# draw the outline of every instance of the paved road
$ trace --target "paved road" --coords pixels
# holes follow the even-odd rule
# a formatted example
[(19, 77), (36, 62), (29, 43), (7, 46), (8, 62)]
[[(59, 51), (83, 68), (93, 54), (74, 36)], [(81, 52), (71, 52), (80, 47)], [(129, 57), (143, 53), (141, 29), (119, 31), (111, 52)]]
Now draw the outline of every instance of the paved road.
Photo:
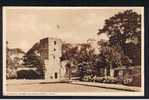
[(26, 84), (28, 83), (23, 84), (23, 83), (21, 84), (7, 84), (6, 89), (9, 92), (119, 92), (123, 90), (120, 90), (110, 89), (95, 87), (90, 86), (78, 85), (66, 83), (52, 83), (40, 84), (34, 83)]

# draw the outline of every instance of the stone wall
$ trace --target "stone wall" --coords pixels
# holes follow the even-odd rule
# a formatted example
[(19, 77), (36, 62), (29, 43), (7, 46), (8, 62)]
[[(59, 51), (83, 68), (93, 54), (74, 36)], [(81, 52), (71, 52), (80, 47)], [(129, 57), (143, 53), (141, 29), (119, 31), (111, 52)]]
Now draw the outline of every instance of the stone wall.
[(66, 69), (62, 68), (60, 60), (60, 58), (62, 55), (62, 41), (60, 39), (54, 38), (47, 38), (40, 40), (40, 51), (39, 49), (41, 57), (44, 59), (45, 65), (45, 80), (60, 80), (64, 78), (63, 71), (66, 71), (64, 70)]

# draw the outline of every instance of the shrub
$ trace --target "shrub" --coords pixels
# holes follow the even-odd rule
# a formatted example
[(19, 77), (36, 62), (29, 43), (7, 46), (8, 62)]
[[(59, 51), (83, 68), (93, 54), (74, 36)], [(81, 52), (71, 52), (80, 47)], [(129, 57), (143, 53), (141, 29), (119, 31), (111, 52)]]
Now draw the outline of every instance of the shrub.
[(95, 81), (97, 82), (104, 83), (117, 83), (118, 82), (116, 78), (110, 77), (105, 78), (107, 77), (96, 77)]
[(8, 79), (16, 79), (17, 77), (16, 69), (12, 68), (7, 68), (6, 77)]
[(89, 82), (93, 81), (93, 77), (92, 79), (91, 75), (86, 75), (88, 76), (84, 76), (82, 80), (88, 82)]
[(127, 73), (124, 75), (124, 79), (123, 83), (124, 85), (133, 86), (139, 86), (140, 88), (141, 84), (141, 69), (137, 68), (135, 68), (129, 72), (131, 72), (132, 73)]
[(117, 83), (118, 82), (116, 78), (112, 77), (107, 77), (106, 79), (106, 83)]
[(101, 83), (106, 79), (103, 77), (96, 77), (95, 82), (99, 82)]
[[(118, 81), (116, 78), (112, 77), (96, 77), (95, 80), (95, 82), (104, 83), (117, 83)], [(94, 80), (92, 76), (91, 78), (91, 75), (87, 75), (83, 77), (82, 81), (89, 82), (93, 81)]]

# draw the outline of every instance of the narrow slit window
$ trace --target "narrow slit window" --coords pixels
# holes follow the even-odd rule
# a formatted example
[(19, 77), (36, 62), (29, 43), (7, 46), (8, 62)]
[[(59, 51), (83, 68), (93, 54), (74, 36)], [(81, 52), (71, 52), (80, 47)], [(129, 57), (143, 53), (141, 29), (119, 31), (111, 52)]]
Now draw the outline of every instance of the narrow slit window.
[(54, 45), (56, 45), (56, 41), (54, 41)]
[(53, 54), (53, 59), (55, 59), (55, 56)]
[(58, 77), (58, 73), (56, 71), (54, 77), (55, 75), (55, 79), (59, 78)]

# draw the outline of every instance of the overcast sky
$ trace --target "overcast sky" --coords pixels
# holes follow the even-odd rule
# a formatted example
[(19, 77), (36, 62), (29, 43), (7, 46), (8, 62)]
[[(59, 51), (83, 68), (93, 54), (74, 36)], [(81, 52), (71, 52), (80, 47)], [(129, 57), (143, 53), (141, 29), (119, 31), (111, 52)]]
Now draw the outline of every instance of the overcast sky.
[[(33, 44), (37, 42), (41, 39), (47, 37), (55, 37), (60, 38), (65, 41), (67, 42), (76, 43), (86, 42), (87, 39), (92, 38), (97, 38), (97, 37), (100, 39), (104, 38), (108, 38), (105, 36), (107, 35), (97, 36), (98, 29), (103, 27), (104, 23), (104, 20), (112, 16), (120, 11), (122, 11), (130, 8), (127, 8), (124, 9), (120, 8), (113, 7), (109, 9), (105, 8), (97, 7), (99, 8), (51, 8), (53, 7), (46, 8), (48, 7), (43, 8), (35, 7), (34, 8), (28, 7), (24, 8), (20, 7), (5, 7), (4, 10), (4, 16), (6, 20), (4, 22), (6, 21), (5, 25), (6, 25), (5, 29), (6, 39), (9, 43), (9, 47), (12, 48), (20, 48), (26, 51), (30, 48), (31, 48)], [(139, 13), (142, 11), (138, 8), (131, 8), (135, 11)]]

